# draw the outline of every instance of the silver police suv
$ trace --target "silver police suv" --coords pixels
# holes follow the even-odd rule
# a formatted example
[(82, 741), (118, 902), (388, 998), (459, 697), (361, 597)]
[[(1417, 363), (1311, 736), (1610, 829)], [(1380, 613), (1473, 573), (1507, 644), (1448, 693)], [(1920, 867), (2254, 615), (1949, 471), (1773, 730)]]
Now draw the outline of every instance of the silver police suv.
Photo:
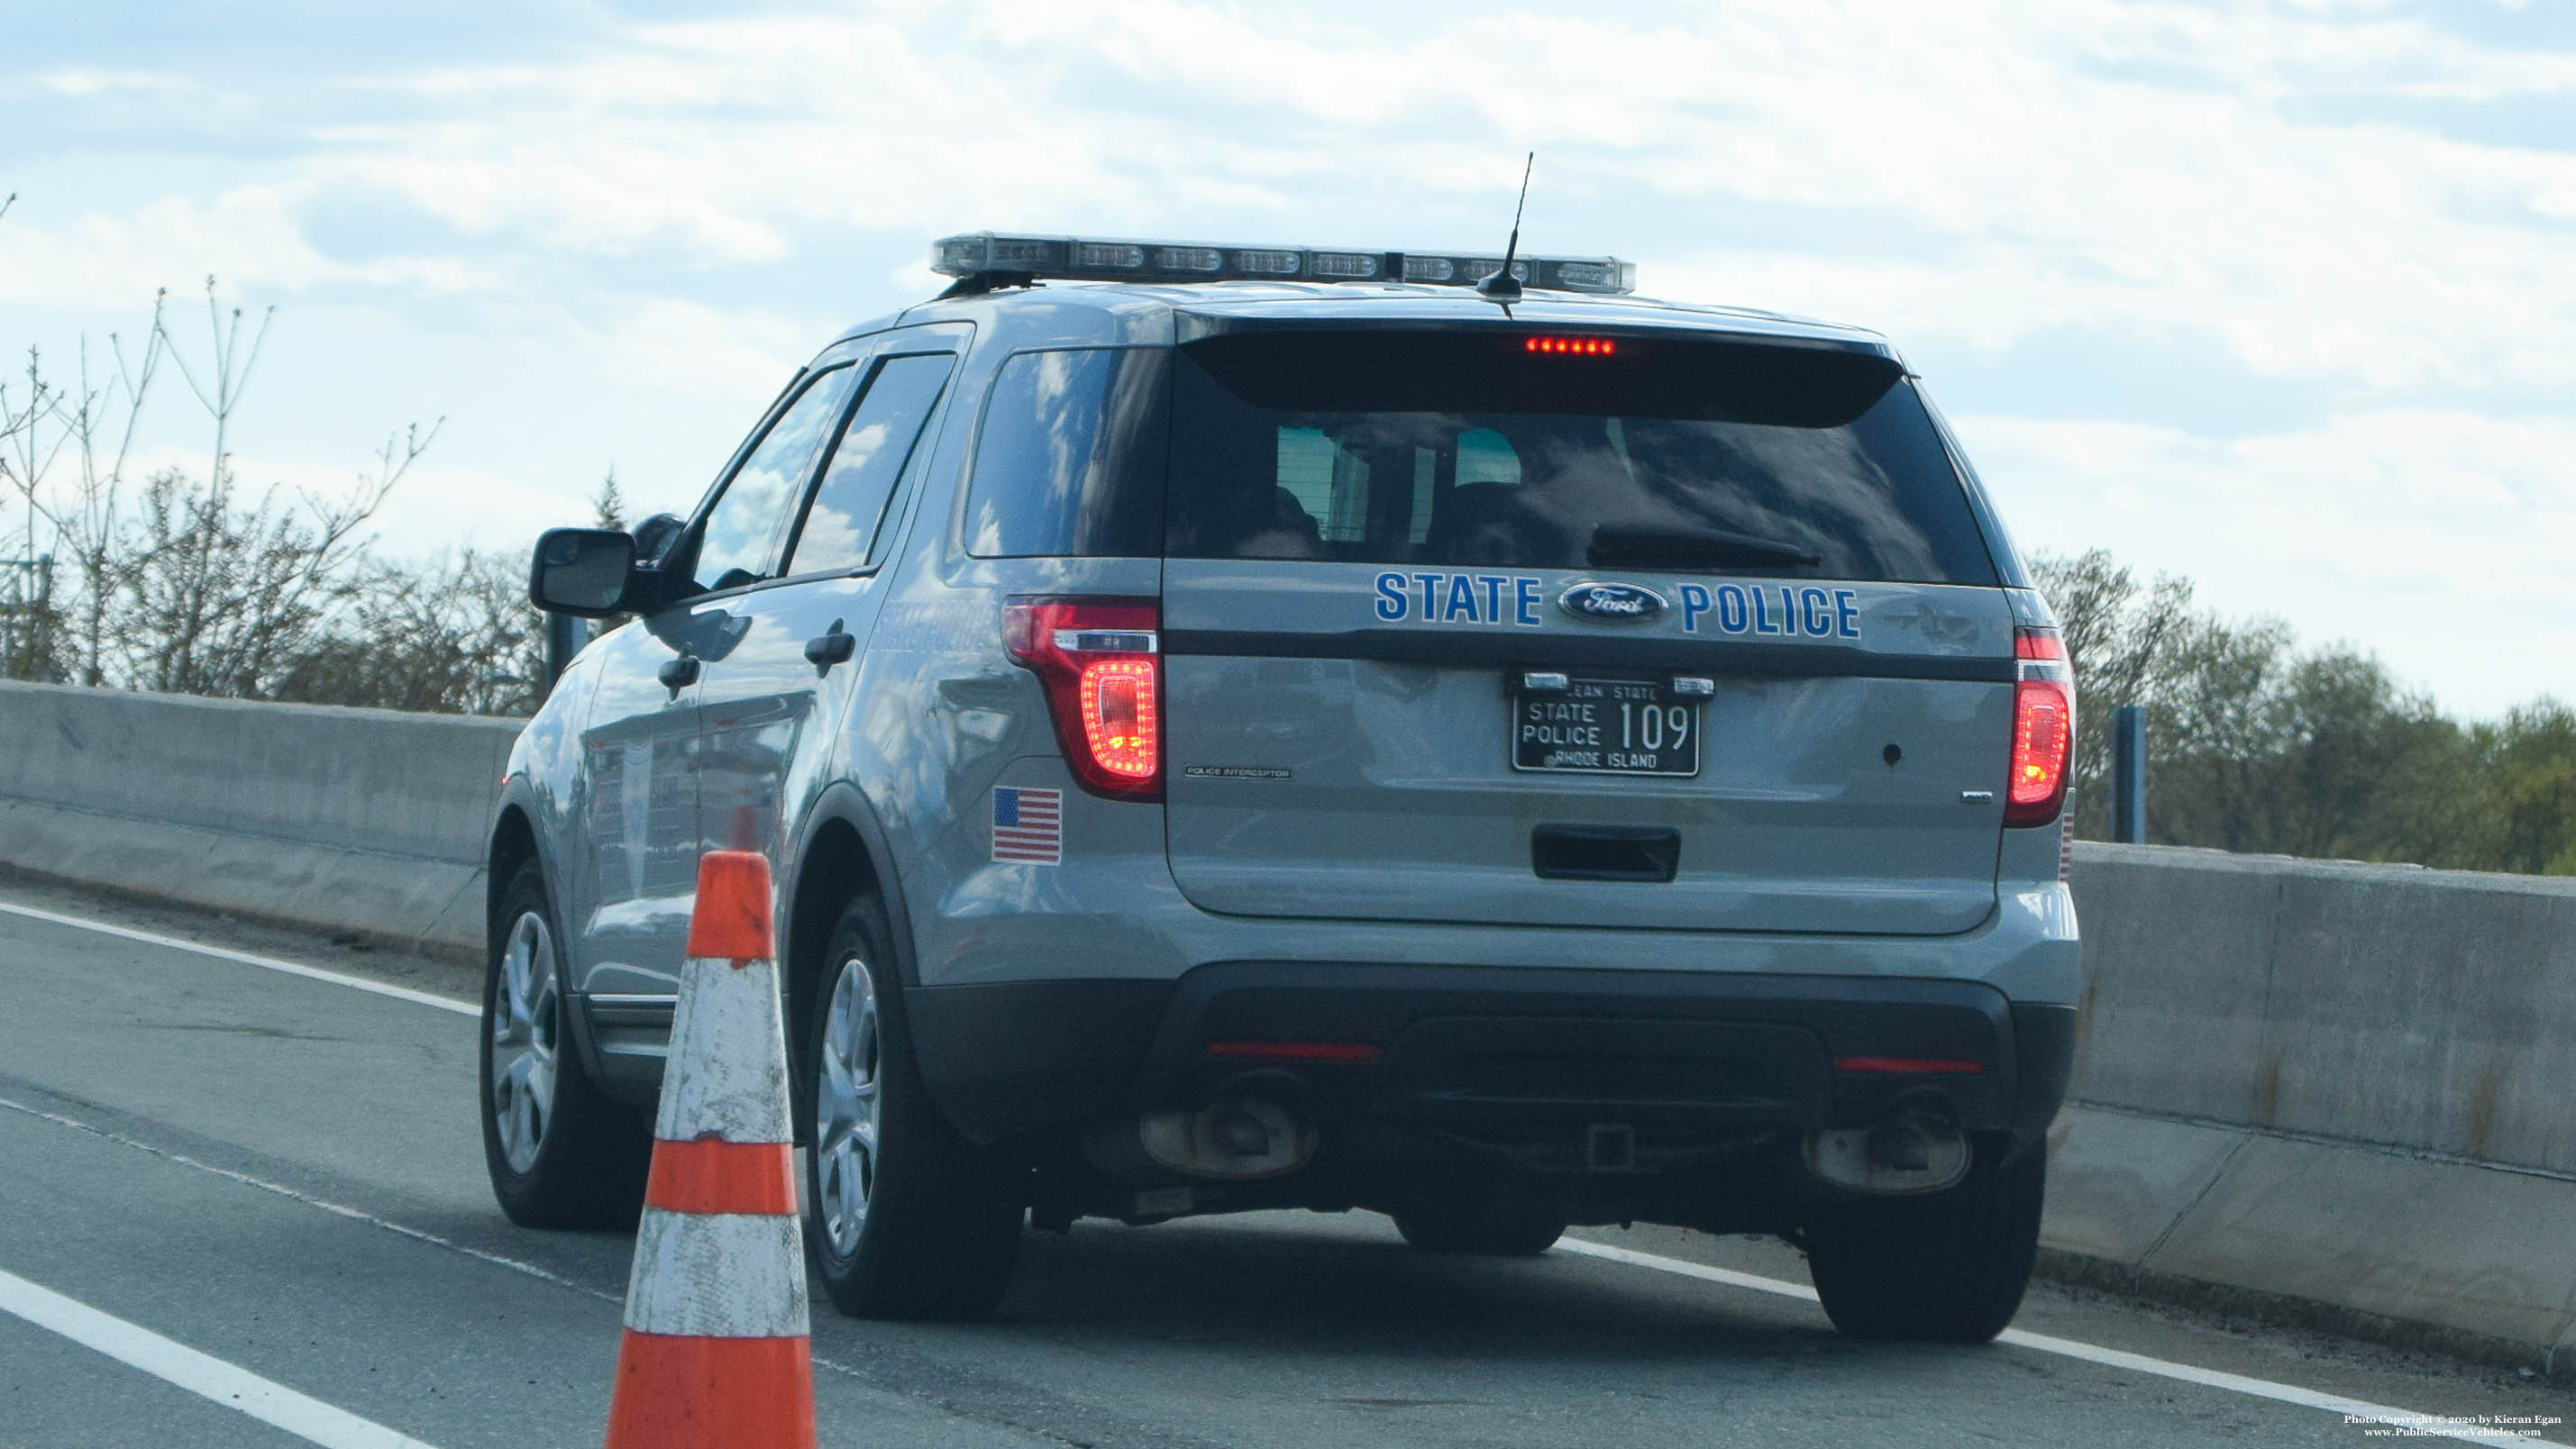
[(810, 1259), (832, 1299), (856, 1315), (976, 1318), (1002, 1296), (1023, 1229), (1271, 1208), (1375, 1209), (1423, 1251), (1531, 1255), (1572, 1225), (1647, 1221), (1798, 1243), (1833, 1321), (1861, 1334), (1981, 1341), (2012, 1318), (2032, 1267), (2050, 1122), (2067, 1081), (2082, 975), (2060, 844), (2074, 692), (2059, 635), (1960, 450), (1901, 359), (1878, 334), (1755, 311), (1644, 301), (1617, 258), (1490, 257), (978, 234), (937, 243), (944, 295), (846, 333), (792, 379), (687, 519), (544, 535), (530, 588), (546, 609), (625, 621), (584, 647), (516, 745), (492, 834), (482, 1113), (492, 1183), (510, 1217), (535, 1226), (633, 1219), (700, 853), (757, 848), (774, 862)]

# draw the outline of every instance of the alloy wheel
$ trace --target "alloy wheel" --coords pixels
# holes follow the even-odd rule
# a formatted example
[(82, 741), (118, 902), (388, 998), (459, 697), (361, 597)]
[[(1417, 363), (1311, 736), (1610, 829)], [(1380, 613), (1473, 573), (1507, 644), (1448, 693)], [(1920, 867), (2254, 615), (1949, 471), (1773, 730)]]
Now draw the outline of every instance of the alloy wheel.
[(523, 913), (511, 928), (500, 964), (500, 979), (491, 1011), (490, 1108), (503, 1154), (513, 1173), (532, 1171), (553, 1117), (559, 1043), (560, 992), (551, 933), (541, 915), (532, 911)]
[(829, 999), (817, 1080), (814, 1146), (819, 1217), (835, 1257), (847, 1259), (857, 1252), (877, 1175), (881, 1093), (880, 1015), (872, 977), (865, 962), (854, 956), (840, 962)]

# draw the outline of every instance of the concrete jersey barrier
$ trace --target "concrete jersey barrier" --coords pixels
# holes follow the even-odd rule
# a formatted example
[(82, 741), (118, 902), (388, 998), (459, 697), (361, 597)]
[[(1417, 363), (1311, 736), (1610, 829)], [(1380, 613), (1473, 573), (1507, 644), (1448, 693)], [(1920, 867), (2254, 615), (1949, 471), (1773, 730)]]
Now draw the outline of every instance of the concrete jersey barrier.
[(2185, 1290), (2197, 1285), (2330, 1308), (2329, 1324), (2361, 1333), (2428, 1326), (2448, 1347), (2545, 1366), (2557, 1379), (2576, 1377), (2576, 1059), (2576, 881), (2165, 848), (2081, 844), (2073, 876), (2088, 965), (2088, 992), (2069, 1107), (2057, 1124), (2045, 1241), (2062, 1269), (2108, 1283)]
[(2498, 875), (2165, 848), (2079, 844), (2074, 876), (2090, 977), (2076, 1079), (2082, 1099), (2101, 1105), (2271, 1131), (2373, 1143), (2576, 1176), (2576, 878)]
[(522, 721), (236, 701), (0, 681), (0, 862), (34, 874), (422, 949), (479, 954), (483, 948), (482, 859), (499, 780)]
[[(2576, 1019), (2576, 881), (2085, 843), (2074, 858), (2090, 985), (2069, 1108), (2057, 1123), (2045, 1241), (2057, 1271), (2146, 1285), (2195, 1285), (2332, 1309), (2352, 1327), (2420, 1326), (2576, 1378)], [(518, 721), (428, 716), (0, 683), (0, 864), (84, 884), (456, 954), (482, 952), (484, 834)]]

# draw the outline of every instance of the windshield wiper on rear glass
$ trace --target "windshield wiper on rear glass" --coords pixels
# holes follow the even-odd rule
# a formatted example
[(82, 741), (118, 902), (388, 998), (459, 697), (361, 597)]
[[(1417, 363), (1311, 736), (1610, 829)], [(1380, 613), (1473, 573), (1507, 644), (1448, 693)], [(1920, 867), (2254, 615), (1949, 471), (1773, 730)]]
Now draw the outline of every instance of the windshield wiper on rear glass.
[(1692, 569), (1729, 565), (1763, 567), (1820, 565), (1824, 559), (1818, 551), (1801, 545), (1714, 529), (1673, 529), (1603, 524), (1594, 528), (1586, 560), (1593, 566)]

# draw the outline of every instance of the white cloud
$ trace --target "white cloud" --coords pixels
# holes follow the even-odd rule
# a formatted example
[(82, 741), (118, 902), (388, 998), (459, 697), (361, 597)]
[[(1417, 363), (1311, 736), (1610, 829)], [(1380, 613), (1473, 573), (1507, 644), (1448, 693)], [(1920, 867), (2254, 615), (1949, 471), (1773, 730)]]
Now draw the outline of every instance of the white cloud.
[(1982, 416), (1956, 422), (2023, 548), (2068, 553), (2105, 545), (2134, 567), (2179, 573), (2200, 583), (2203, 602), (2233, 613), (2270, 613), (2293, 621), (2309, 643), (2351, 642), (2380, 653), (2404, 680), (2435, 688), (2449, 706), (2489, 715), (2543, 691), (2576, 694), (2565, 665), (2576, 653), (2576, 449), (2576, 418), (2499, 418), (2470, 412), (2401, 409), (2336, 417), (2313, 428), (2240, 439), (2202, 439), (2169, 427)]
[[(1523, 148), (1540, 150), (1527, 245), (1634, 255), (1650, 292), (1810, 311), (1882, 327), (1915, 356), (2073, 337), (2205, 353), (2211, 372), (2292, 387), (2333, 425), (2219, 440), (2186, 412), (2145, 430), (2061, 417), (1981, 417), (1971, 432), (2023, 535), (2062, 547), (2135, 541), (2223, 596), (2290, 614), (2311, 635), (2355, 634), (2464, 700), (2488, 688), (2428, 621), (2504, 590), (2558, 618), (2575, 472), (2564, 430), (2513, 412), (2576, 385), (2576, 271), (2563, 260), (2576, 209), (2576, 151), (2470, 142), (2431, 127), (2428, 108), (2562, 103), (2576, 91), (2576, 55), (2478, 40), (2368, 0), (2201, 6), (2164, 0), (1756, 0), (1635, 19), (1611, 9), (1367, 14), (1137, 0), (868, 2), (798, 13), (606, 26), (541, 52), (493, 41), (494, 59), (230, 84), (103, 60), (34, 77), (48, 104), (99, 118), (154, 117), (216, 147), (214, 116), (263, 138), (199, 177), (177, 162), (71, 216), (25, 209), (0, 224), (0, 302), (112, 316), (213, 270), (247, 296), (355, 295), (409, 320), (369, 345), (479, 337), (490, 348), (561, 355), (560, 375), (669, 424), (640, 470), (676, 496), (834, 325), (934, 286), (917, 259), (929, 235), (981, 225), (1429, 245), (1496, 242)], [(501, 414), (489, 451), (451, 458), (463, 489), (517, 520), (537, 509), (498, 490), (517, 468), (566, 468), (588, 443), (536, 447), (550, 422), (522, 367), (491, 367), (513, 390), (455, 395)], [(335, 237), (330, 218), (391, 215), (376, 252)], [(743, 296), (745, 277), (825, 278), (811, 297)], [(2576, 656), (2545, 619), (2505, 631)], [(2190, 522), (2154, 502), (2177, 486), (2197, 490)]]
[[(523, 550), (542, 529), (586, 523), (591, 512), (585, 495), (576, 489), (531, 486), (527, 480), (472, 467), (446, 466), (434, 446), (403, 476), (362, 530), (385, 557), (413, 557), (465, 546), (504, 552)], [(253, 452), (232, 454), (237, 502), (246, 509), (271, 494), (277, 507), (297, 511), (311, 501), (337, 505), (359, 494), (383, 469), (378, 459), (362, 456), (326, 461), (288, 453)], [(129, 464), (125, 506), (130, 511), (142, 481), (168, 468), (200, 481), (206, 475), (206, 448), (166, 444), (139, 450)]]
[(215, 274), (227, 290), (290, 294), (328, 285), (396, 290), (430, 297), (491, 290), (501, 284), (496, 273), (478, 262), (454, 255), (394, 257), (358, 263), (339, 262), (320, 253), (307, 239), (301, 211), (315, 188), (308, 182), (236, 187), (201, 205), (181, 191), (166, 192), (120, 217), (92, 211), (58, 228), (0, 222), (0, 301), (117, 315), (128, 312), (164, 286), (179, 294)]
[[(616, 258), (656, 248), (706, 267), (778, 261), (817, 223), (915, 235), (955, 224), (1180, 223), (1194, 211), (1274, 213), (1281, 227), (1359, 226), (1384, 182), (1453, 196), (1508, 190), (1510, 154), (1525, 140), (1547, 151), (1537, 210), (1558, 235), (1599, 235), (1590, 201), (1654, 195), (1708, 239), (1647, 272), (1657, 289), (1724, 284), (1746, 302), (1811, 290), (1876, 306), (1860, 315), (1999, 346), (2047, 328), (2206, 321), (2252, 371), (2380, 388), (2576, 383), (2576, 363), (2555, 342), (2576, 314), (2576, 270), (2560, 265), (2558, 223), (2576, 216), (2576, 155), (2473, 145), (2397, 125), (2296, 122), (2279, 103), (2305, 93), (2488, 99), (2576, 90), (2576, 58), (2475, 45), (2410, 21), (2310, 12), (2119, 3), (1902, 5), (1830, 0), (1728, 7), (1689, 31), (1556, 13), (1429, 29), (1277, 24), (1274, 16), (1154, 0), (950, 8), (907, 27), (873, 14), (782, 16), (630, 27), (568, 63), (449, 68), (388, 81), (436, 110), (426, 122), (325, 129), (295, 172), (314, 188), (384, 192), (495, 242)], [(1749, 205), (1851, 213), (1830, 259), (1804, 246), (1769, 255), (1724, 246), (1728, 215)], [(2194, 76), (2201, 85), (2131, 79), (2127, 71)]]
[(692, 393), (714, 399), (740, 412), (755, 412), (773, 397), (794, 370), (826, 341), (801, 330), (790, 319), (666, 298), (644, 298), (619, 313), (601, 338), (616, 380), (668, 392)]

